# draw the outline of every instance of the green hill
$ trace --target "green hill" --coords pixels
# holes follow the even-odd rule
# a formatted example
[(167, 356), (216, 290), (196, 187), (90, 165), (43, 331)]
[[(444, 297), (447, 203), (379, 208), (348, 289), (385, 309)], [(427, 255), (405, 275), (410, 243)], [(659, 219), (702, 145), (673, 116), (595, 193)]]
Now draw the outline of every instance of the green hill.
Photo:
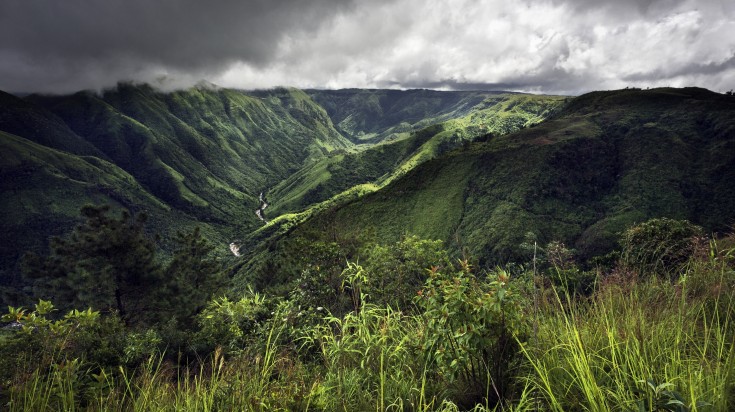
[(105, 155), (88, 142), (76, 135), (59, 117), (42, 107), (12, 95), (0, 91), (0, 130), (8, 133), (22, 136), (39, 144), (52, 148), (82, 155), (90, 155), (105, 158)]
[(443, 92), (431, 90), (382, 90), (344, 89), (342, 90), (307, 90), (308, 94), (318, 103), (326, 109), (338, 129), (356, 143), (377, 142), (398, 137), (403, 134), (454, 118), (462, 117), (483, 101), (502, 92)]
[[(1, 228), (10, 235), (1, 246), (3, 271), (18, 275), (12, 264), (24, 249), (43, 249), (48, 235), (67, 232), (75, 223), (79, 206), (90, 201), (150, 212), (153, 229), (168, 236), (180, 229), (199, 224), (226, 255), (226, 243), (237, 237), (248, 240), (246, 251), (284, 248), (277, 237), (320, 240), (331, 234), (344, 239), (368, 236), (388, 243), (407, 233), (445, 241), (457, 250), (464, 249), (488, 264), (523, 258), (519, 245), (531, 231), (543, 242), (559, 239), (577, 248), (584, 258), (612, 249), (618, 232), (630, 224), (661, 216), (690, 220), (712, 231), (726, 231), (735, 220), (733, 186), (735, 179), (735, 99), (696, 88), (594, 92), (574, 99), (506, 93), (362, 90), (320, 91), (282, 88), (252, 93), (206, 86), (166, 94), (144, 85), (123, 85), (100, 94), (82, 92), (65, 96), (31, 96), (20, 98), (0, 92), (0, 142), (2, 146), (2, 209), (8, 217)], [(263, 191), (270, 205), (266, 214), (275, 221), (265, 226), (255, 214)], [(267, 261), (261, 252), (256, 260)]]
[(47, 242), (47, 235), (62, 235), (79, 220), (79, 207), (85, 203), (101, 203), (110, 204), (117, 208), (128, 208), (134, 211), (145, 210), (158, 218), (155, 228), (163, 233), (175, 232), (183, 222), (193, 226), (194, 220), (181, 215), (145, 191), (131, 175), (111, 163), (93, 156), (81, 156), (49, 148), (11, 134), (0, 132), (0, 207), (3, 212), (2, 227), (3, 235), (0, 239), (0, 284), (5, 286), (21, 284), (15, 265), (22, 252), (29, 250), (41, 251)]
[(528, 232), (533, 232), (541, 243), (559, 239), (578, 249), (583, 258), (605, 253), (615, 246), (619, 232), (634, 223), (657, 217), (687, 219), (712, 231), (730, 231), (735, 220), (735, 98), (701, 89), (680, 89), (628, 90), (589, 93), (572, 100), (562, 112), (542, 124), (507, 135), (491, 137), (488, 142), (477, 142), (421, 164), (380, 190), (344, 204), (333, 205), (290, 231), (280, 243), (268, 242), (270, 255), (288, 254), (289, 239), (304, 238), (311, 242), (371, 237), (390, 243), (405, 234), (443, 240), (456, 249), (462, 248), (487, 264), (526, 259), (520, 245)]
[(164, 244), (179, 230), (197, 225), (228, 254), (227, 246), (235, 234), (246, 233), (263, 224), (254, 213), (259, 205), (258, 195), (261, 191), (336, 150), (348, 149), (354, 145), (334, 129), (325, 111), (300, 90), (282, 89), (276, 98), (260, 99), (239, 91), (204, 87), (164, 94), (150, 87), (121, 84), (118, 88), (99, 94), (83, 92), (65, 96), (28, 96), (23, 99), (0, 92), (0, 143), (2, 147), (2, 210), (5, 218), (0, 226), (8, 235), (1, 244), (0, 271), (17, 280), (18, 275), (17, 260), (25, 249), (45, 250), (48, 236), (68, 232), (80, 218), (79, 210), (84, 203), (106, 203), (136, 211), (145, 210), (150, 214), (151, 228), (164, 236)]
[[(453, 110), (436, 117), (426, 118), (414, 124), (426, 124), (440, 118), (455, 117), (412, 132), (391, 133), (396, 128), (380, 129), (376, 126), (373, 130), (388, 130), (394, 138), (354, 151), (330, 156), (304, 168), (268, 191), (268, 197), (272, 206), (268, 213), (273, 216), (304, 209), (308, 206), (328, 199), (354, 186), (365, 184), (373, 184), (379, 187), (404, 174), (420, 164), (481, 136), (506, 134), (540, 122), (561, 109), (568, 98), (552, 96), (538, 96), (518, 94), (447, 92), (447, 99), (455, 105), (441, 106)], [(430, 97), (442, 93), (422, 90), (413, 92), (429, 96), (425, 105), (418, 105), (418, 96), (412, 95), (409, 104), (422, 107), (442, 99)], [(377, 93), (393, 94), (388, 91), (352, 91), (350, 101), (364, 97), (369, 100), (376, 100)], [(322, 92), (318, 99), (323, 100), (332, 94), (340, 96), (348, 91)], [(335, 123), (343, 116), (343, 112), (333, 113)], [(399, 103), (410, 99), (399, 99)], [(392, 123), (383, 121), (384, 126)]]
[(540, 121), (563, 106), (563, 98), (482, 92), (387, 91), (383, 90), (309, 91), (287, 88), (248, 92), (206, 85), (166, 94), (146, 85), (119, 84), (117, 88), (99, 93), (83, 92), (60, 96), (31, 95), (21, 98), (0, 92), (0, 127), (3, 150), (2, 186), (3, 212), (13, 219), (4, 221), (0, 227), (11, 236), (4, 240), (0, 265), (4, 276), (18, 277), (17, 259), (26, 249), (44, 250), (49, 235), (67, 233), (79, 219), (78, 211), (84, 203), (108, 203), (136, 211), (145, 210), (150, 214), (151, 227), (168, 240), (178, 230), (197, 225), (229, 255), (226, 245), (235, 238), (246, 236), (264, 224), (254, 212), (260, 205), (259, 195), (264, 191), (271, 206), (266, 213), (269, 217), (301, 210), (366, 183), (382, 186), (424, 161), (487, 132), (502, 134)]
[(259, 223), (253, 211), (258, 207), (257, 195), (267, 187), (286, 178), (294, 171), (336, 149), (349, 148), (352, 144), (335, 131), (323, 110), (299, 90), (284, 90), (278, 98), (260, 99), (238, 91), (208, 88), (199, 88), (172, 93), (161, 93), (147, 86), (120, 85), (116, 90), (106, 92), (100, 96), (87, 92), (61, 97), (30, 97), (33, 101), (58, 114), (74, 132), (92, 144), (118, 165), (130, 173), (149, 191), (169, 204), (201, 219), (253, 227)]

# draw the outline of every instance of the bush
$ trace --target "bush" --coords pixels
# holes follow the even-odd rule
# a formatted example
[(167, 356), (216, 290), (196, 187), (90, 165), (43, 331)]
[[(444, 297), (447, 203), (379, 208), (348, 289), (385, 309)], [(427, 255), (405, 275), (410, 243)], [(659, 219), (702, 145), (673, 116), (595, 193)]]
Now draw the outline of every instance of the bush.
[(632, 227), (625, 231), (621, 239), (622, 253), (622, 262), (628, 267), (637, 271), (641, 274), (660, 274), (672, 277), (678, 276), (691, 257), (700, 247), (703, 243), (703, 232), (702, 228), (685, 220), (676, 220), (664, 218), (650, 220), (646, 222)]
[[(119, 318), (112, 316), (101, 316), (99, 312), (89, 309), (81, 311), (74, 309), (58, 319), (53, 319), (52, 315), (56, 310), (51, 302), (42, 300), (31, 309), (9, 307), (9, 313), (2, 316), (1, 320), (8, 323), (0, 340), (0, 386), (9, 390), (1, 396), (32, 392), (39, 379), (63, 374), (66, 383), (75, 385), (72, 392), (59, 393), (59, 400), (65, 407), (57, 405), (58, 410), (83, 401), (82, 386), (91, 384), (90, 380), (81, 382), (81, 376), (91, 376), (90, 371), (101, 371), (115, 367), (120, 364), (125, 338), (123, 325)], [(5, 399), (0, 399), (0, 404), (5, 404)], [(57, 386), (48, 390), (60, 390)]]
[(256, 293), (252, 293), (235, 302), (224, 297), (213, 300), (207, 306), (197, 317), (197, 322), (200, 328), (196, 335), (195, 339), (199, 346), (206, 351), (211, 351), (217, 346), (222, 347), (226, 352), (235, 353), (245, 348), (249, 342), (255, 339), (262, 326), (270, 316), (270, 311), (266, 304), (266, 298)]
[(427, 279), (427, 269), (433, 266), (450, 267), (451, 263), (441, 241), (427, 240), (414, 236), (406, 236), (394, 244), (385, 246), (381, 245), (375, 245), (368, 250), (367, 256), (364, 267), (370, 280), (370, 287), (365, 290), (370, 297), (371, 302), (380, 305), (386, 304), (407, 311), (413, 308), (413, 299), (418, 291)]
[(522, 298), (509, 281), (509, 276), (505, 270), (498, 269), (488, 274), (484, 282), (473, 276), (469, 263), (461, 262), (461, 269), (450, 276), (433, 269), (417, 300), (425, 311), (424, 315), (427, 327), (425, 349), (433, 354), (438, 370), (447, 377), (455, 389), (454, 396), (460, 405), (472, 406), (478, 403), (491, 403), (506, 400), (511, 396), (515, 375), (514, 368), (518, 362), (519, 348), (517, 339), (524, 340), (527, 332), (527, 325), (522, 312)]

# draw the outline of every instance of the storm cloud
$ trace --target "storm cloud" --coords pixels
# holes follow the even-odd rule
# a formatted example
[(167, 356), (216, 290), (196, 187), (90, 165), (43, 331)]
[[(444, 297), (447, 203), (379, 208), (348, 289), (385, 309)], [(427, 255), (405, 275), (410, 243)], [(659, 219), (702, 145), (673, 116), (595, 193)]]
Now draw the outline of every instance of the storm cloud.
[(614, 2), (599, 0), (422, 0), (348, 1), (340, 0), (286, 1), (104, 0), (6, 0), (0, 3), (0, 89), (15, 92), (42, 92), (61, 93), (114, 86), (119, 81), (148, 82), (166, 89), (188, 87), (204, 79), (226, 87), (263, 88), (281, 85), (322, 88), (367, 87), (512, 90), (551, 93), (576, 94), (595, 89), (695, 85), (723, 92), (735, 86), (735, 2), (722, 0), (622, 0)]

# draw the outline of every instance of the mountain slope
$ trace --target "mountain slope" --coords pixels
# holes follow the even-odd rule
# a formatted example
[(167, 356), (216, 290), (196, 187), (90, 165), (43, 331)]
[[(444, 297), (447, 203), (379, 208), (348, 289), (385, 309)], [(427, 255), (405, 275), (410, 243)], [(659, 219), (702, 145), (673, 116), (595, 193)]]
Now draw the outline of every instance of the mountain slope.
[[(484, 114), (483, 108), (493, 106), (513, 116), (497, 113), (498, 124), (508, 124), (506, 117), (527, 116), (516, 126), (533, 122), (548, 114), (514, 110), (489, 101), (508, 102), (519, 96), (485, 92), (444, 93), (429, 91), (388, 91), (308, 92), (286, 88), (255, 92), (221, 89), (210, 85), (164, 94), (146, 85), (120, 84), (117, 88), (100, 93), (82, 92), (64, 96), (28, 96), (21, 98), (0, 92), (0, 127), (3, 150), (3, 212), (13, 219), (2, 223), (3, 231), (24, 239), (2, 243), (2, 268), (17, 274), (17, 259), (24, 249), (44, 250), (49, 235), (67, 232), (78, 220), (78, 209), (85, 203), (110, 203), (118, 207), (149, 211), (151, 226), (166, 237), (197, 223), (224, 248), (234, 234), (246, 234), (263, 225), (254, 212), (260, 204), (259, 194), (277, 186), (274, 210), (295, 211), (365, 182), (384, 183), (436, 154), (489, 129), (480, 123), (461, 116)], [(359, 126), (350, 126), (350, 133), (374, 134), (387, 143), (374, 147), (361, 141), (360, 150), (334, 126), (333, 118), (347, 128), (345, 115), (361, 120)], [(345, 95), (353, 105), (330, 113), (315, 101), (317, 97), (331, 108)], [(371, 104), (376, 101), (381, 112), (377, 118)], [(424, 127), (442, 120), (441, 126)]]
[(496, 97), (500, 100), (507, 98), (509, 93), (501, 92), (475, 91), (441, 91), (417, 89), (413, 90), (388, 90), (345, 89), (341, 90), (306, 90), (312, 99), (325, 108), (337, 128), (346, 136), (356, 143), (372, 143), (404, 137), (407, 133), (449, 120), (466, 116), (481, 103), (491, 101)]
[(354, 145), (334, 129), (325, 111), (298, 89), (281, 89), (276, 98), (264, 100), (240, 91), (203, 87), (172, 93), (160, 93), (149, 86), (123, 85), (100, 94), (82, 92), (65, 96), (29, 96), (21, 98), (0, 92), (0, 141), (2, 157), (0, 170), (3, 219), (0, 230), (9, 235), (0, 242), (0, 277), (13, 278), (0, 284), (19, 283), (18, 259), (25, 250), (46, 251), (48, 236), (67, 233), (79, 220), (79, 209), (86, 203), (104, 203), (137, 211), (146, 210), (150, 216), (149, 227), (163, 236), (164, 247), (177, 231), (201, 226), (203, 232), (218, 245), (220, 251), (231, 255), (227, 247), (235, 233), (249, 232), (263, 224), (255, 214), (261, 191), (333, 151), (349, 149)]
[[(272, 216), (305, 209), (309, 205), (323, 201), (354, 186), (368, 183), (380, 186), (409, 171), (420, 163), (440, 155), (467, 142), (482, 136), (506, 134), (540, 122), (562, 108), (568, 98), (553, 96), (538, 96), (518, 94), (480, 93), (471, 93), (472, 98), (489, 95), (471, 108), (465, 108), (463, 116), (432, 125), (389, 141), (385, 141), (356, 151), (329, 156), (301, 170), (268, 191), (268, 197), (272, 206), (268, 214)], [(453, 115), (460, 114), (456, 110)]]
[(0, 130), (10, 134), (21, 135), (39, 144), (52, 148), (82, 155), (91, 155), (105, 158), (104, 154), (98, 150), (91, 144), (78, 136), (64, 123), (62, 119), (40, 106), (4, 92), (0, 91)]
[(145, 210), (156, 217), (167, 216), (166, 220), (158, 219), (154, 229), (162, 233), (174, 233), (183, 226), (182, 221), (192, 226), (195, 221), (179, 214), (144, 190), (132, 176), (113, 164), (93, 156), (80, 156), (46, 147), (17, 136), (0, 131), (0, 208), (3, 212), (2, 230), (3, 235), (0, 239), (0, 285), (21, 284), (14, 266), (24, 250), (40, 251), (45, 247), (48, 235), (61, 235), (79, 221), (79, 207), (85, 203), (100, 203), (111, 204), (115, 209), (128, 208), (134, 211)]
[(253, 212), (258, 206), (257, 194), (267, 186), (283, 179), (304, 165), (323, 156), (331, 150), (348, 148), (352, 145), (334, 130), (326, 114), (299, 90), (285, 90), (278, 99), (259, 99), (238, 91), (201, 88), (167, 94), (158, 92), (147, 86), (120, 85), (116, 90), (106, 92), (100, 96), (85, 92), (63, 97), (30, 97), (34, 101), (59, 115), (74, 132), (92, 144), (118, 165), (130, 173), (153, 194), (175, 207), (200, 218), (215, 220), (221, 223), (239, 220), (247, 227), (256, 227), (257, 219)]
[(383, 189), (346, 204), (334, 206), (292, 229), (277, 247), (269, 242), (270, 253), (277, 254), (291, 239), (302, 237), (310, 240), (357, 239), (367, 233), (383, 242), (390, 242), (405, 234), (443, 240), (476, 256), (485, 264), (527, 259), (520, 247), (527, 232), (534, 232), (542, 242), (561, 240), (577, 248), (584, 258), (603, 253), (614, 247), (619, 232), (634, 223), (661, 216), (690, 220), (712, 231), (728, 231), (735, 220), (735, 99), (700, 89), (627, 90), (593, 93), (576, 98), (556, 117), (537, 126), (467, 147), (421, 164)]

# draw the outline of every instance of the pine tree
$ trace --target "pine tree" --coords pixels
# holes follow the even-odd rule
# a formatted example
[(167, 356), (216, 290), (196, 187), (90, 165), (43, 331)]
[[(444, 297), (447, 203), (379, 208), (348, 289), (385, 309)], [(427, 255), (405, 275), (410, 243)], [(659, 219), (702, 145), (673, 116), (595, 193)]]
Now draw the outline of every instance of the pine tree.
[(145, 233), (144, 226), (147, 219), (145, 214), (132, 215), (124, 210), (117, 220), (108, 216), (109, 206), (94, 206), (88, 205), (81, 208), (81, 214), (87, 219), (66, 238), (53, 238), (50, 243), (51, 251), (49, 256), (44, 258), (32, 253), (26, 255), (24, 262), (24, 274), (34, 280), (34, 291), (37, 296), (54, 302), (63, 311), (67, 309), (91, 307), (104, 312), (116, 312), (127, 325), (149, 324), (155, 322), (155, 316), (166, 304), (155, 298), (163, 284), (163, 272), (155, 257), (155, 244)]
[(210, 255), (214, 248), (202, 235), (198, 227), (188, 233), (178, 233), (176, 238), (177, 248), (172, 259), (166, 268), (165, 274), (168, 284), (169, 295), (164, 298), (171, 302), (171, 315), (175, 317), (185, 325), (191, 325), (195, 315), (202, 311), (213, 294), (224, 287), (226, 280), (221, 264)]

